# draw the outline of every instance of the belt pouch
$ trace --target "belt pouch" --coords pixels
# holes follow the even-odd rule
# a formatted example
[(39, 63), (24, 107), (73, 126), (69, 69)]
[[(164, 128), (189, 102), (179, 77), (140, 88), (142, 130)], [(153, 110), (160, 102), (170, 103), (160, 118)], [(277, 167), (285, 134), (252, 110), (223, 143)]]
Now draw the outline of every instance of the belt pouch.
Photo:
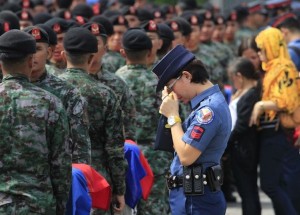
[(202, 166), (200, 165), (196, 166), (194, 166), (193, 169), (193, 189), (194, 187), (193, 192), (194, 190), (193, 194), (196, 195), (200, 195), (204, 194), (204, 188), (202, 172)]
[(192, 168), (190, 167), (183, 167), (183, 185), (184, 193), (187, 195), (191, 195), (193, 192), (192, 170)]
[(216, 166), (209, 167), (206, 171), (207, 177), (207, 181), (210, 188), (212, 192), (220, 191), (221, 190), (221, 186), (223, 183), (223, 178), (222, 169), (220, 165), (216, 165)]

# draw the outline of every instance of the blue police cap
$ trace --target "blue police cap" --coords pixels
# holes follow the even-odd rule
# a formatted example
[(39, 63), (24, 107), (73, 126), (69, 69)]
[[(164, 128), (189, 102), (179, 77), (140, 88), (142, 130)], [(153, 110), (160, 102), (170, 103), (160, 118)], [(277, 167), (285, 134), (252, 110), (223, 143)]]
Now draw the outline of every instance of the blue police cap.
[(157, 75), (159, 79), (156, 90), (157, 92), (163, 89), (167, 82), (173, 78), (177, 77), (183, 68), (194, 59), (195, 59), (195, 56), (181, 45), (177, 45), (177, 46), (164, 56), (153, 69), (153, 72)]
[(275, 9), (277, 8), (290, 6), (292, 1), (290, 0), (267, 0), (265, 3), (266, 8), (269, 9)]

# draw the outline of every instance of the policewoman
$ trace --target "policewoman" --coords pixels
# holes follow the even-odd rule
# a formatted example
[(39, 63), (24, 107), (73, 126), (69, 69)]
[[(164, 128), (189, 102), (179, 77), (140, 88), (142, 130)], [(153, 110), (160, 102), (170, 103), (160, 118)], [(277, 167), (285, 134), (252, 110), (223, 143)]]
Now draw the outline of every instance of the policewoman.
[[(230, 135), (231, 123), (231, 119), (229, 109), (224, 97), (218, 86), (212, 84), (209, 80), (208, 74), (202, 62), (196, 59), (194, 55), (179, 44), (167, 54), (155, 67), (153, 71), (159, 78), (157, 88), (157, 92), (162, 90), (162, 102), (159, 112), (167, 118), (167, 122), (164, 128), (158, 129), (158, 135), (164, 139), (165, 130), (168, 129), (171, 135), (175, 152), (173, 161), (171, 165), (170, 172), (167, 182), (170, 192), (169, 198), (172, 215), (224, 215), (226, 210), (226, 204), (224, 196), (221, 190), (222, 178), (222, 173), (220, 165), (220, 159), (225, 149)], [(190, 102), (192, 111), (187, 119), (182, 124), (179, 114), (179, 101), (186, 103)]]

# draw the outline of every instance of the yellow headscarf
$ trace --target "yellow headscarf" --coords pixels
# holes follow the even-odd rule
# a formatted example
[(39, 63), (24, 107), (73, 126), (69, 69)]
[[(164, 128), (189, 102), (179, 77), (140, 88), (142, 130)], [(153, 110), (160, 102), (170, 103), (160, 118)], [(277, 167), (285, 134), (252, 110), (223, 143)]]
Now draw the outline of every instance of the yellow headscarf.
[[(294, 64), (291, 60), (288, 51), (286, 43), (280, 30), (276, 29), (278, 28), (269, 27), (258, 34), (255, 40), (257, 44), (258, 48), (265, 51), (268, 62), (262, 64), (262, 66), (265, 71), (265, 76), (263, 82), (263, 93), (262, 100), (270, 100), (276, 103), (278, 107), (284, 111), (291, 113), (300, 105), (300, 101), (296, 82), (296, 78), (298, 74), (297, 70)], [(271, 120), (275, 118), (276, 112), (274, 111), (266, 111), (267, 115), (269, 116)]]

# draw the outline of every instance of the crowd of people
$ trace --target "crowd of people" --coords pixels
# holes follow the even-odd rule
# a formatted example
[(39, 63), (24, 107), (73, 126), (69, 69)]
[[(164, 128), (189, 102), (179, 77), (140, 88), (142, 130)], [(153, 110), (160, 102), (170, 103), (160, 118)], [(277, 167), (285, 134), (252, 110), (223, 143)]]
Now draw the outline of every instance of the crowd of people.
[[(247, 215), (261, 215), (259, 188), (271, 199), (276, 215), (300, 215), (299, 193), (300, 189), (300, 140), (295, 129), (300, 122), (297, 109), (300, 105), (299, 73), (300, 69), (300, 13), (290, 0), (280, 0), (256, 1), (234, 5), (228, 14), (222, 14), (220, 8), (208, 3), (199, 6), (195, 0), (179, 0), (173, 5), (169, 4), (158, 5), (142, 0), (104, 0), (98, 1), (76, 0), (18, 0), (20, 1), (0, 1), (0, 59), (1, 63), (0, 86), (0, 214), (66, 214), (72, 214), (66, 207), (72, 182), (72, 163), (90, 165), (107, 180), (112, 189), (111, 207), (107, 211), (91, 207), (90, 214), (136, 214), (141, 215), (196, 214), (226, 214), (226, 202), (236, 202), (232, 193), (236, 189), (242, 199), (242, 214)], [(125, 179), (131, 167), (124, 156), (124, 145), (126, 141), (135, 141), (153, 170), (154, 182), (148, 198), (139, 200), (134, 207), (129, 207), (125, 194), (128, 188)], [(261, 188), (257, 183), (259, 175)]]

